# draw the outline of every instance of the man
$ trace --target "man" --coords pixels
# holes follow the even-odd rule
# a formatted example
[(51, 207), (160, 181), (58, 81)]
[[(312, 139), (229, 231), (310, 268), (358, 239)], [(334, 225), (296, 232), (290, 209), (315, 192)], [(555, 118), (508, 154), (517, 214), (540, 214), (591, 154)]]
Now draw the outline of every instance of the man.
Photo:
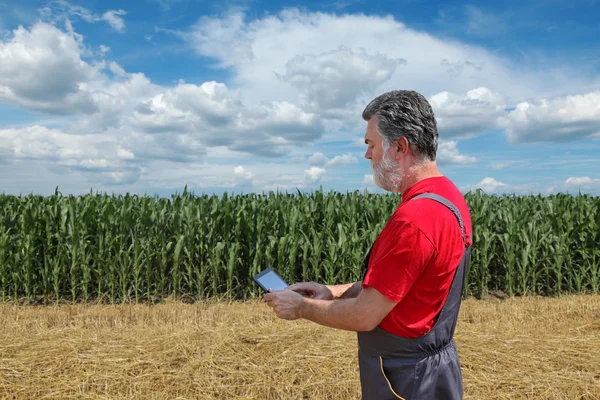
[[(471, 222), (469, 210), (463, 196), (453, 183), (439, 172), (435, 162), (438, 142), (438, 132), (433, 112), (425, 97), (413, 91), (392, 91), (379, 96), (368, 104), (362, 115), (367, 122), (365, 141), (368, 147), (364, 158), (370, 159), (375, 183), (385, 190), (402, 193), (402, 200), (373, 245), (367, 257), (362, 281), (334, 286), (327, 286), (312, 282), (297, 283), (284, 290), (270, 292), (263, 297), (279, 318), (292, 320), (302, 318), (330, 327), (358, 332), (360, 378), (363, 399), (461, 399), (463, 392), (461, 371), (453, 336), (460, 304), (465, 270), (469, 258), (471, 242)], [(306, 296), (295, 293), (302, 290)]]

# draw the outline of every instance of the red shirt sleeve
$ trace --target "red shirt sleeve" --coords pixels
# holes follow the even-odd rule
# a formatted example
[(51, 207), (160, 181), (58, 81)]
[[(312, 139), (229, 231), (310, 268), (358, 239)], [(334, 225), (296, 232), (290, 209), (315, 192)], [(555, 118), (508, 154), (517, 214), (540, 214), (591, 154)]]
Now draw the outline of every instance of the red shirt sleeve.
[(436, 255), (437, 251), (427, 236), (411, 222), (395, 220), (388, 223), (378, 238), (370, 257), (368, 271), (361, 285), (372, 287), (389, 299), (395, 302), (400, 302), (409, 291), (424, 269)]

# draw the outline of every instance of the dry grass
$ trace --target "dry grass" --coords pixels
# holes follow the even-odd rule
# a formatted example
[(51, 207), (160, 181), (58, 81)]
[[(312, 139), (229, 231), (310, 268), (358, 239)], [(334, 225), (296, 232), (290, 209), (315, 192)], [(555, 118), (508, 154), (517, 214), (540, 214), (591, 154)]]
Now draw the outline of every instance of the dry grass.
[[(328, 329), (305, 321), (290, 322), (277, 320), (266, 305), (259, 302), (238, 303), (206, 302), (191, 305), (174, 302), (158, 305), (24, 307), (4, 304), (0, 309), (0, 398), (12, 399), (358, 399), (359, 391), (355, 334)], [(466, 399), (600, 399), (600, 295), (558, 298), (532, 298), (480, 301), (470, 299), (464, 303), (456, 335), (463, 369)]]

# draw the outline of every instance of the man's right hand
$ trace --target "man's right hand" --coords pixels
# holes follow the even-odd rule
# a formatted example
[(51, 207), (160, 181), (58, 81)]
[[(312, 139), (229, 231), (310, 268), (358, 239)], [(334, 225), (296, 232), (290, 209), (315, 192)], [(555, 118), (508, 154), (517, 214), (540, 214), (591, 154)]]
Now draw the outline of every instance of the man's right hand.
[(290, 285), (286, 289), (294, 291), (302, 291), (308, 297), (319, 300), (333, 300), (333, 295), (330, 289), (326, 286), (318, 283), (312, 282), (301, 282)]

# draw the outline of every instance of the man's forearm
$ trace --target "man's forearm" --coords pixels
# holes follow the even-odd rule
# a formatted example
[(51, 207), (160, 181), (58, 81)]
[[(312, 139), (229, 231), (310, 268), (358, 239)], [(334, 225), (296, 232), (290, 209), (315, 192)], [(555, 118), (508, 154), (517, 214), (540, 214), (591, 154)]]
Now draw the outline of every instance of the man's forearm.
[(300, 317), (328, 327), (352, 331), (368, 331), (374, 328), (369, 325), (368, 319), (365, 316), (365, 310), (362, 309), (356, 298), (349, 298), (336, 301), (324, 300), (317, 300), (304, 298), (300, 313)]
[(331, 292), (334, 299), (342, 299), (353, 298), (357, 297), (362, 289), (362, 281), (357, 282), (339, 285), (326, 286)]

